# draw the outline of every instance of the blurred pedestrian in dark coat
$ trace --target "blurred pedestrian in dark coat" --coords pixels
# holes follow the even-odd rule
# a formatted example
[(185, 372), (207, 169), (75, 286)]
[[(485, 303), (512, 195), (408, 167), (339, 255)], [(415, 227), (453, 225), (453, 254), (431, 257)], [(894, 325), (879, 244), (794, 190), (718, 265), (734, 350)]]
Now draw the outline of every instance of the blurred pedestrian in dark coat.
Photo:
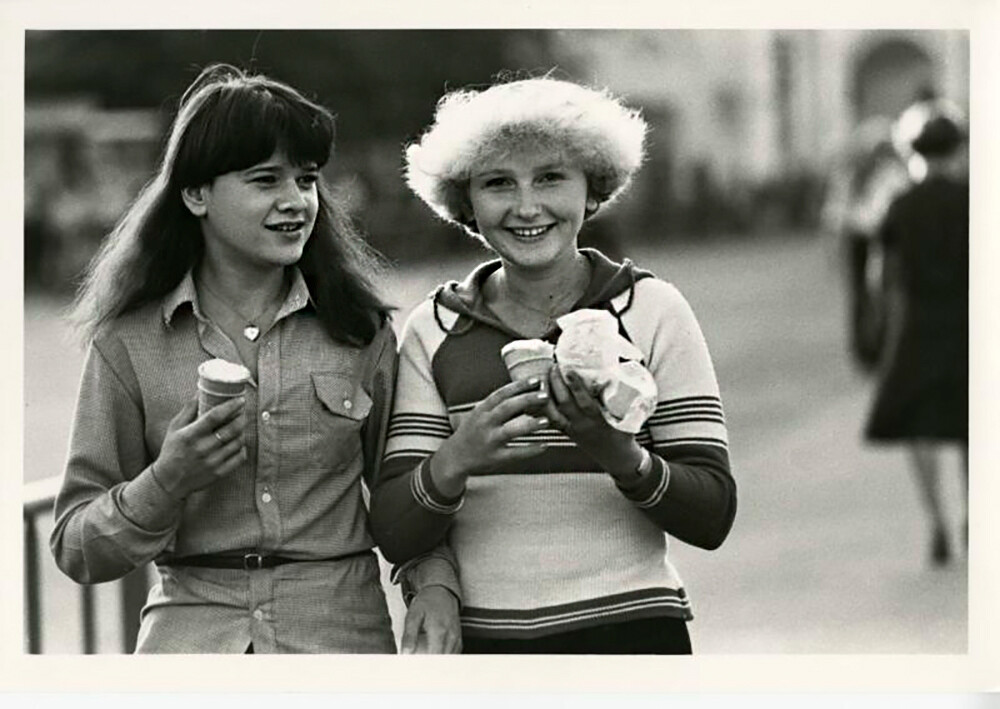
[(915, 183), (892, 203), (879, 232), (886, 255), (886, 275), (890, 307), (890, 332), (875, 399), (865, 432), (870, 441), (897, 442), (908, 444), (916, 480), (931, 523), (931, 563), (945, 565), (952, 557), (939, 488), (941, 450), (947, 444), (958, 444), (962, 452), (966, 490), (968, 471), (968, 331), (969, 190), (965, 149), (966, 134), (963, 116), (948, 104), (938, 101), (918, 103), (903, 113), (897, 126), (897, 136), (912, 148)]
[(826, 228), (840, 239), (846, 271), (848, 326), (848, 341), (853, 362), (865, 372), (872, 372), (878, 364), (885, 341), (886, 317), (882, 270), (884, 260), (878, 237), (878, 231), (891, 203), (910, 183), (905, 163), (893, 145), (890, 121), (881, 117), (871, 119), (859, 125), (855, 133), (849, 155), (833, 174), (823, 213)]

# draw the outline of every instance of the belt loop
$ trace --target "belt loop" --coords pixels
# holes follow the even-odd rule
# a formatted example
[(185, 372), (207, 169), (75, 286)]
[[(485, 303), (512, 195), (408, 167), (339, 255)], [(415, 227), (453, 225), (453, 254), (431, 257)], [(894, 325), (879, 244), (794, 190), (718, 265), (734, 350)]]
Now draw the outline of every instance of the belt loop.
[(243, 565), (245, 570), (258, 570), (263, 568), (263, 558), (261, 554), (257, 553), (248, 553), (243, 556)]

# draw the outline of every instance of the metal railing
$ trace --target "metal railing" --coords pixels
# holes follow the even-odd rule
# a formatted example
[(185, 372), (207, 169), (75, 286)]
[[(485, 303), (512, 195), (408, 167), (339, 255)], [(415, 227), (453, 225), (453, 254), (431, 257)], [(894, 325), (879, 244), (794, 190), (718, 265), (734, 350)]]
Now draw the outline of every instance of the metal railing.
[[(24, 484), (23, 500), (25, 635), (26, 650), (30, 655), (43, 653), (43, 626), (41, 554), (48, 554), (48, 543), (40, 543), (38, 522), (41, 517), (51, 515), (61, 480), (57, 477)], [(115, 618), (120, 625), (122, 653), (134, 652), (139, 623), (139, 614), (145, 600), (148, 587), (148, 572), (144, 567), (115, 582), (119, 586), (120, 602)], [(85, 654), (96, 653), (99, 624), (103, 620), (96, 612), (94, 587), (89, 585), (77, 585), (80, 602), (80, 651)]]

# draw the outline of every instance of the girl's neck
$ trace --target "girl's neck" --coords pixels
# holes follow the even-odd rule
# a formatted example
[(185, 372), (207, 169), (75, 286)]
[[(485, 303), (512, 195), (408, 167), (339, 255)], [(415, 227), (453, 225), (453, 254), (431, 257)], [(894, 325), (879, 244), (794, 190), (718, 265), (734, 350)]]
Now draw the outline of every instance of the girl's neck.
[(285, 285), (285, 268), (278, 267), (264, 271), (241, 269), (227, 263), (219, 263), (209, 258), (204, 258), (195, 275), (196, 281), (205, 285), (219, 297), (232, 304), (239, 304), (240, 310), (255, 313), (264, 309), (280, 295)]
[(575, 252), (572, 257), (543, 271), (528, 271), (512, 268), (506, 263), (495, 274), (493, 299), (505, 300), (509, 299), (522, 306), (553, 317), (566, 313), (584, 293), (590, 278), (590, 267), (588, 259), (581, 253)]

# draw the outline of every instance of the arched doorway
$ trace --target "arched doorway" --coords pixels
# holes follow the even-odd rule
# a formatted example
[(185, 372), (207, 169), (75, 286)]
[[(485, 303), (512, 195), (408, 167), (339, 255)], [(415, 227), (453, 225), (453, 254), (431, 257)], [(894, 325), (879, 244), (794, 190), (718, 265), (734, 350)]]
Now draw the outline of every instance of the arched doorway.
[(883, 116), (893, 119), (904, 109), (919, 98), (926, 97), (935, 90), (935, 76), (932, 60), (920, 46), (906, 39), (895, 38), (876, 44), (861, 55), (856, 63), (853, 78), (853, 100), (854, 116), (856, 124), (875, 116)]

